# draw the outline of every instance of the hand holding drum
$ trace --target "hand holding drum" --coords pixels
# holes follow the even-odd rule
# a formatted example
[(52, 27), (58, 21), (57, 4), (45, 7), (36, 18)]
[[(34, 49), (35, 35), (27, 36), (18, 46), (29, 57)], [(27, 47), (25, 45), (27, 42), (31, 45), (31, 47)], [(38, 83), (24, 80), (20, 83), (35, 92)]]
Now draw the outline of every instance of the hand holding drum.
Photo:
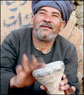
[(49, 94), (64, 94), (64, 91), (59, 90), (59, 84), (61, 80), (64, 70), (64, 63), (61, 61), (57, 61), (50, 63), (46, 65), (44, 66), (46, 67), (40, 68), (39, 68), (33, 71), (33, 77), (46, 87), (48, 90)]

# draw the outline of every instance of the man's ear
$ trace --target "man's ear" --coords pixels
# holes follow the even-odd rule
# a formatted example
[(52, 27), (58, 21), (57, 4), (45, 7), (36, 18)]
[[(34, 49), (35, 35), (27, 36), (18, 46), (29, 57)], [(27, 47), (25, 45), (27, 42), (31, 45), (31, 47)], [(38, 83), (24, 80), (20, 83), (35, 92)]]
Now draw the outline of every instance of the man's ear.
[(65, 28), (66, 23), (67, 22), (63, 20), (61, 26), (60, 31), (63, 30), (64, 26)]
[(32, 15), (31, 17), (32, 25), (34, 21), (34, 15)]

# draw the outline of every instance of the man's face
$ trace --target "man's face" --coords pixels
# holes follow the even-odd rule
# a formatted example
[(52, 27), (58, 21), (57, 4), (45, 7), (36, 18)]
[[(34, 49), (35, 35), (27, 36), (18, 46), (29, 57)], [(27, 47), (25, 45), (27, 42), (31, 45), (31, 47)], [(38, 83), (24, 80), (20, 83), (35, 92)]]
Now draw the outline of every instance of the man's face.
[(34, 15), (32, 19), (33, 19), (33, 32), (36, 38), (43, 41), (51, 41), (56, 38), (56, 37), (60, 31), (61, 31), (65, 24), (65, 21), (63, 21), (61, 15), (60, 11), (55, 8), (49, 7), (43, 7), (41, 8), (40, 8), (38, 12), (36, 12), (38, 13)]

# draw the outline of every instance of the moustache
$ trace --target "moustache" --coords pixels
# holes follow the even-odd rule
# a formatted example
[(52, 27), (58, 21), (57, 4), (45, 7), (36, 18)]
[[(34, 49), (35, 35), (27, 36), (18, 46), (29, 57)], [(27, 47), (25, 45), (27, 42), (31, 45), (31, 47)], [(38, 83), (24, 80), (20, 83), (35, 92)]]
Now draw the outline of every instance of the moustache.
[(54, 28), (52, 24), (47, 22), (44, 22), (39, 25), (40, 27), (43, 26), (47, 26), (51, 29), (55, 29)]

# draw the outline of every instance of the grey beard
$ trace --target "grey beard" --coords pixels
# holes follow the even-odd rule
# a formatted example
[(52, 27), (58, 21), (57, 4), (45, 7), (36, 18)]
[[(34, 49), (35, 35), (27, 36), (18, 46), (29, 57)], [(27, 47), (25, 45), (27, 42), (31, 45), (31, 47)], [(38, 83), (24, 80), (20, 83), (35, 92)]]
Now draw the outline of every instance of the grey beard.
[(36, 30), (32, 31), (34, 32), (35, 37), (39, 40), (47, 42), (51, 42), (52, 40), (56, 39), (57, 35), (58, 34), (52, 34), (48, 36), (45, 36), (41, 35), (40, 31)]

